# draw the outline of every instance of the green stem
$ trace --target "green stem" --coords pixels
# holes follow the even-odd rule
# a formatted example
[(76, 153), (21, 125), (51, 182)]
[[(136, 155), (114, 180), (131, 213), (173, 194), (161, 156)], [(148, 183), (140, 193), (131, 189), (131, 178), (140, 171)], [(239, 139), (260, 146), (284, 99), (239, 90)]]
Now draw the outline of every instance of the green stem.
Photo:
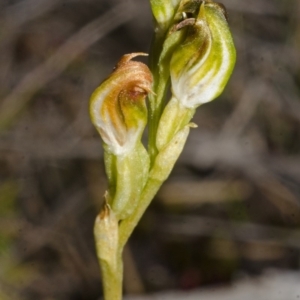
[[(142, 193), (140, 202), (138, 207), (135, 211), (131, 216), (120, 223), (119, 230), (118, 249), (116, 249), (115, 254), (111, 252), (111, 256), (117, 255), (116, 259), (107, 260), (101, 259), (99, 251), (98, 254), (98, 259), (102, 274), (102, 280), (104, 296), (104, 300), (122, 300), (122, 293), (123, 271), (122, 255), (123, 249), (128, 239), (147, 208), (149, 205), (163, 182), (155, 179), (149, 178), (145, 187)], [(96, 247), (96, 248), (98, 252), (98, 247)]]
[(118, 242), (118, 227), (119, 223), (115, 213), (111, 209), (109, 205), (105, 202), (99, 214), (96, 218), (94, 226), (94, 234), (97, 257), (98, 259), (102, 274), (102, 280), (104, 296), (104, 300), (121, 300), (122, 298), (123, 265), (122, 260), (122, 255), (119, 251)]
[(148, 120), (149, 138), (148, 147), (150, 158), (151, 167), (158, 152), (155, 141), (156, 137), (157, 129), (160, 117), (162, 113), (164, 105), (164, 101), (163, 100), (165, 96), (169, 82), (164, 82), (160, 75), (159, 65), (159, 61), (161, 53), (166, 36), (167, 28), (161, 28), (157, 27), (152, 42), (151, 49), (149, 57), (149, 63), (151, 71), (153, 75), (153, 90), (154, 94), (149, 94), (149, 109)]
[(114, 268), (104, 261), (99, 259), (99, 263), (101, 268), (104, 297), (105, 300), (122, 300), (123, 273), (123, 269), (122, 256), (120, 252), (117, 260), (117, 264)]
[[(148, 180), (141, 194), (138, 205), (133, 214), (124, 220), (119, 225), (119, 236), (118, 243), (119, 251), (121, 251), (138, 223), (159, 189), (165, 180), (167, 178), (180, 154), (184, 145), (185, 141), (181, 146), (177, 145), (178, 149), (176, 151), (174, 147), (170, 149), (173, 152), (166, 152), (167, 158), (163, 160), (165, 165), (164, 166), (165, 173), (168, 174), (166, 177), (151, 177), (156, 172), (160, 173), (161, 165), (161, 159), (160, 157), (170, 144), (174, 137), (189, 123), (195, 112), (195, 109), (182, 108), (174, 98), (166, 108), (163, 115), (164, 119), (162, 124), (167, 132), (166, 136), (162, 136), (160, 152), (157, 153), (149, 174)], [(173, 115), (175, 110), (175, 115), (180, 115), (179, 122)], [(173, 154), (175, 155), (171, 161), (167, 161)], [(167, 119), (169, 115), (170, 120)]]
[(162, 184), (163, 182), (164, 181), (160, 181), (149, 178), (149, 179), (142, 193), (139, 204), (137, 208), (133, 214), (128, 218), (121, 222), (121, 223), (119, 227), (119, 251), (122, 251), (131, 234), (143, 215), (145, 211), (149, 205)]
[(159, 123), (160, 118), (163, 112), (164, 107), (165, 103), (164, 99), (169, 85), (169, 81), (166, 83), (161, 80), (158, 84), (156, 89), (154, 91), (156, 95), (155, 98), (150, 105), (149, 122), (148, 121), (149, 127), (148, 126), (149, 132), (149, 141), (148, 145), (151, 165), (152, 166), (154, 162), (155, 158), (158, 153), (158, 151), (156, 145), (156, 141), (157, 131)]

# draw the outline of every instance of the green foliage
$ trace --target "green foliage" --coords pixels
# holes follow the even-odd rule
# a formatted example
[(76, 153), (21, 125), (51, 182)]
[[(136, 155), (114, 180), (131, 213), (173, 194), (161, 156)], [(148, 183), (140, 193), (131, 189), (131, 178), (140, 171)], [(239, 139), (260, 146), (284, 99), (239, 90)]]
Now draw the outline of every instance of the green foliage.
[[(105, 204), (95, 223), (95, 236), (98, 256), (104, 280), (103, 285), (106, 300), (120, 300), (122, 296), (122, 250), (131, 233), (163, 182), (167, 179), (183, 149), (191, 127), (196, 127), (191, 121), (197, 107), (216, 98), (223, 90), (232, 72), (235, 62), (235, 49), (223, 7), (212, 2), (198, 1), (163, 1), (151, 0), (153, 14), (156, 21), (156, 31), (150, 56), (150, 69), (141, 63), (130, 60), (140, 53), (124, 54), (113, 73), (96, 89), (91, 98), (90, 105), (91, 120), (102, 137), (104, 144), (106, 170), (109, 181), (109, 189), (105, 197)], [(150, 101), (148, 118), (149, 134), (148, 153), (141, 143), (141, 136), (144, 129), (147, 114), (144, 99), (148, 93)], [(172, 99), (167, 103), (165, 98), (171, 77)], [(186, 18), (187, 13), (192, 14), (192, 18)]]

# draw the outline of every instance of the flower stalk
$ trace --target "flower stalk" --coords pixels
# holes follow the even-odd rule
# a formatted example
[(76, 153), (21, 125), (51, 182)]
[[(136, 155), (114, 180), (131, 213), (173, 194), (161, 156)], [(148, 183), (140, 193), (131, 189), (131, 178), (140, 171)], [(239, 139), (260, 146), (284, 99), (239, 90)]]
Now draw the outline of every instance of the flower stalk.
[[(184, 147), (191, 128), (197, 127), (191, 120), (198, 106), (214, 99), (220, 95), (227, 83), (233, 70), (236, 58), (234, 43), (229, 29), (225, 10), (223, 6), (212, 1), (188, 0), (150, 0), (155, 23), (155, 31), (149, 59), (150, 67), (133, 59), (145, 53), (135, 53), (124, 55), (119, 62), (112, 73), (92, 94), (90, 102), (90, 116), (93, 123), (103, 140), (105, 170), (107, 174), (109, 184), (102, 210), (96, 219), (94, 230), (97, 254), (103, 277), (103, 287), (105, 300), (122, 300), (122, 280), (123, 274), (122, 251), (131, 234), (162, 184), (167, 179)], [(146, 124), (149, 130), (147, 150), (141, 141)], [(172, 94), (171, 99), (166, 101), (169, 89)], [(149, 105), (145, 104), (148, 95)]]

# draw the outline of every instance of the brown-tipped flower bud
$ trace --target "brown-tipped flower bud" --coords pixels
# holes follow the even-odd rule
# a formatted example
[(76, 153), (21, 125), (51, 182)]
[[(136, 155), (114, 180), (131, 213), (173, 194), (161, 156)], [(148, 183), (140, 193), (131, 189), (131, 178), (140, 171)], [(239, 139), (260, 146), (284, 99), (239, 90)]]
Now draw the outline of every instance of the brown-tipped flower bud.
[(100, 134), (109, 151), (116, 155), (125, 154), (132, 150), (141, 136), (147, 121), (147, 109), (145, 101), (147, 94), (151, 91), (152, 79), (152, 74), (146, 65), (140, 62), (130, 60), (134, 57), (141, 55), (148, 55), (143, 53), (131, 53), (123, 56), (112, 73), (94, 92), (91, 97), (90, 104), (90, 115), (93, 123)]
[(97, 217), (95, 221), (94, 230), (94, 236), (96, 241), (96, 245), (98, 257), (100, 261), (102, 261), (115, 271), (117, 263), (118, 239), (118, 221), (114, 213), (108, 204), (104, 202), (104, 205), (100, 213)]

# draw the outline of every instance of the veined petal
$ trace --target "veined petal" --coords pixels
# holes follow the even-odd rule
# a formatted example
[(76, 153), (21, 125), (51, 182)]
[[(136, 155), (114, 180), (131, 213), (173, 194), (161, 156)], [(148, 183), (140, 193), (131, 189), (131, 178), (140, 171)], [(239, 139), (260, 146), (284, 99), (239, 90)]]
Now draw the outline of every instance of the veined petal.
[(150, 71), (146, 65), (140, 62), (130, 60), (134, 57), (140, 55), (148, 55), (143, 53), (131, 53), (123, 56), (112, 73), (94, 92), (91, 97), (90, 104), (90, 114), (92, 122), (100, 134), (105, 144), (107, 144), (109, 149), (113, 154), (118, 155), (128, 153), (135, 145), (137, 141), (141, 136), (147, 121), (147, 110), (145, 98), (151, 90), (152, 80), (152, 76)]
[(229, 79), (235, 65), (236, 55), (234, 44), (228, 25), (223, 7), (215, 3), (203, 1), (200, 8), (199, 13), (193, 25), (190, 26), (186, 39), (174, 52), (170, 64), (170, 69), (173, 95), (181, 102), (183, 106), (190, 108), (194, 108), (204, 103), (211, 101), (220, 95)]

